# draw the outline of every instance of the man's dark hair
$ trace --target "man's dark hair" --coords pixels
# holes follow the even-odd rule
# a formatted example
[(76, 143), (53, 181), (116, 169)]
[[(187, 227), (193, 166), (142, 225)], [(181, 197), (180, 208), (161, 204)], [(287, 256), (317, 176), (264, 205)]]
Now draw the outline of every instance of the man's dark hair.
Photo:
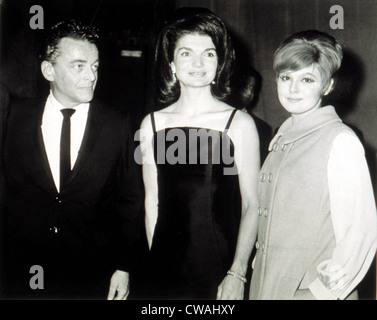
[(42, 61), (45, 60), (53, 63), (59, 54), (59, 50), (58, 46), (61, 39), (65, 38), (69, 38), (77, 40), (86, 40), (92, 43), (97, 45), (99, 38), (99, 33), (97, 28), (89, 25), (86, 25), (81, 22), (73, 20), (69, 20), (60, 22), (55, 25), (48, 31), (43, 48), (41, 56)]

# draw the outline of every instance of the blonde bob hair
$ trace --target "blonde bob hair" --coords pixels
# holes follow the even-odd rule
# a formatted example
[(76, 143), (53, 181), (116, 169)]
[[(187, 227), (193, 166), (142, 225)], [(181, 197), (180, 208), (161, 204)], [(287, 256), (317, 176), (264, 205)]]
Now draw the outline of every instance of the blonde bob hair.
[(297, 71), (314, 64), (318, 67), (323, 81), (322, 91), (325, 92), (334, 76), (341, 66), (343, 55), (342, 49), (336, 39), (326, 33), (315, 30), (308, 30), (293, 34), (281, 43), (275, 52), (273, 58), (273, 69), (277, 78), (282, 72), (291, 71)]

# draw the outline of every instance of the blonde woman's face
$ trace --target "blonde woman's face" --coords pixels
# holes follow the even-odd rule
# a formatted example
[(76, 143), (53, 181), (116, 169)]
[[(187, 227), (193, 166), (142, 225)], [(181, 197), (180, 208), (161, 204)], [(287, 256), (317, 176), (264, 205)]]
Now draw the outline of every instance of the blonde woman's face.
[(317, 65), (312, 65), (296, 71), (289, 71), (281, 72), (277, 80), (277, 89), (279, 101), (286, 110), (293, 115), (304, 115), (320, 107), (321, 105), (322, 97), (330, 92), (332, 85), (332, 81), (323, 94), (324, 81)]

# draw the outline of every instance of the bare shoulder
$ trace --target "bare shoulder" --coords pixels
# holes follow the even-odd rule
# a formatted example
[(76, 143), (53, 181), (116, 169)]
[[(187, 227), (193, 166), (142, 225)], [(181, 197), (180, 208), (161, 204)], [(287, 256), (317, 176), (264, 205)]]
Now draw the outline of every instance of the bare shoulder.
[(152, 115), (157, 128), (159, 128), (163, 127), (173, 118), (177, 116), (176, 109), (175, 110), (176, 104), (177, 103), (173, 103), (173, 104), (169, 106), (159, 110), (153, 112), (153, 116), (151, 112), (149, 120), (150, 122), (151, 120)]
[(141, 122), (140, 129), (152, 129), (152, 120), (151, 116), (152, 117), (151, 113), (150, 113), (146, 115)]
[(173, 104), (161, 109), (154, 112), (155, 116), (156, 114), (158, 118), (169, 116), (171, 114), (175, 112), (176, 103), (173, 103)]
[(147, 132), (152, 132), (153, 134), (153, 123), (155, 123), (156, 127), (159, 128), (164, 125), (174, 112), (175, 103), (171, 105), (162, 109), (152, 112), (146, 115), (143, 119), (140, 126), (140, 129), (144, 130)]
[(233, 120), (233, 125), (238, 128), (240, 128), (244, 130), (256, 130), (256, 127), (254, 119), (246, 112), (245, 112), (241, 110), (237, 110)]
[(259, 146), (259, 137), (256, 125), (254, 119), (247, 113), (238, 109), (235, 114), (228, 133), (231, 138), (235, 144), (239, 144), (257, 147)]

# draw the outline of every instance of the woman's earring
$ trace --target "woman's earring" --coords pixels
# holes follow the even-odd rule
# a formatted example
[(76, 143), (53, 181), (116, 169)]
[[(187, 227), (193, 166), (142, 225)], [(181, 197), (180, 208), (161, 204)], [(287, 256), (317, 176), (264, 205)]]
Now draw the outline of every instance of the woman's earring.
[(213, 85), (217, 83), (213, 80), (211, 83)]
[(177, 82), (175, 67), (175, 65), (174, 67), (171, 63), (170, 66), (170, 68), (172, 76), (173, 82)]

